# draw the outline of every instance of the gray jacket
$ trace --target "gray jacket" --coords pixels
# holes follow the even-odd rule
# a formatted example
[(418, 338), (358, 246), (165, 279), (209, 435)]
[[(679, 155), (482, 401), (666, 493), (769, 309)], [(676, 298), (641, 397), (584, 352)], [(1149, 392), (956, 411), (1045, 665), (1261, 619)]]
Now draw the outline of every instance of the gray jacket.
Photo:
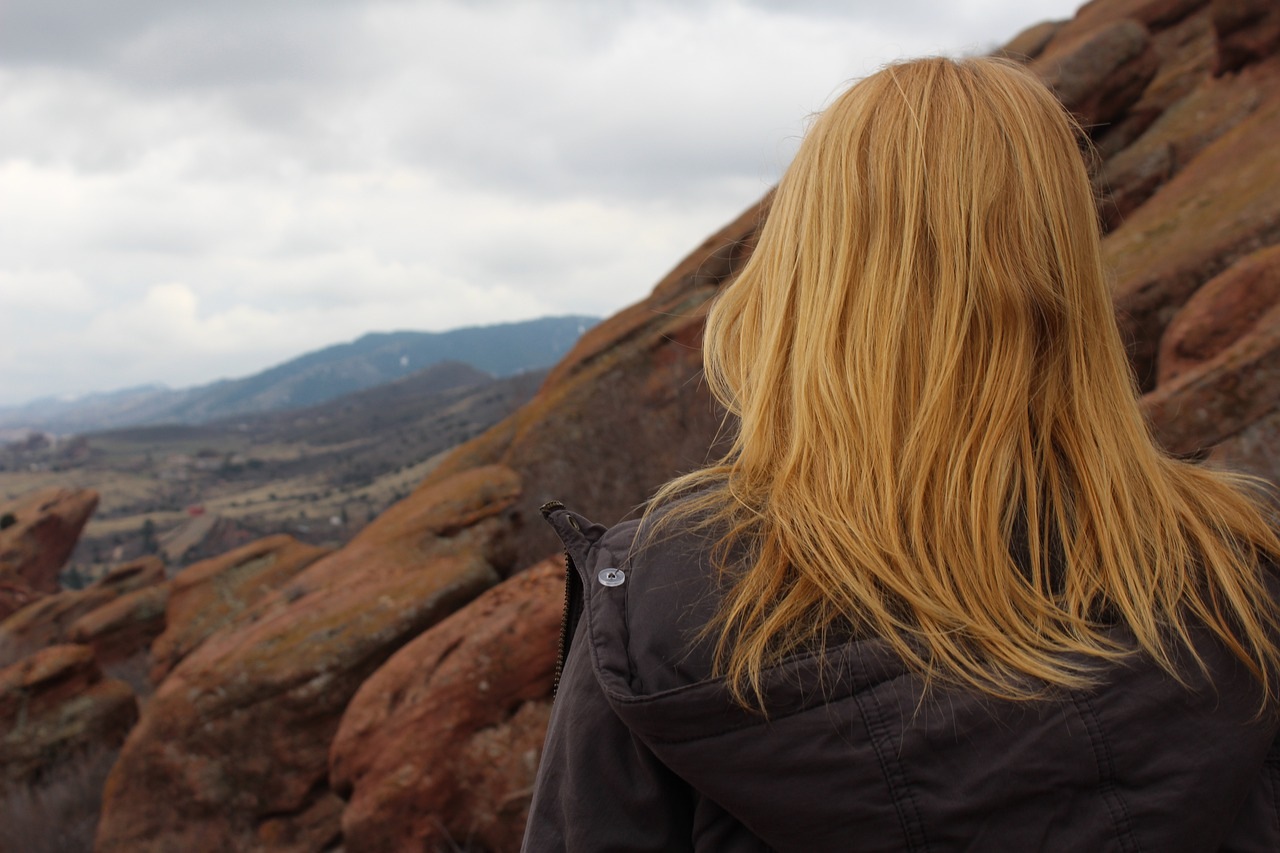
[(523, 849), (527, 851), (932, 851), (1280, 851), (1280, 721), (1254, 719), (1260, 697), (1256, 685), (1231, 656), (1206, 637), (1201, 644), (1214, 682), (1187, 691), (1137, 655), (1100, 688), (1037, 703), (1012, 703), (954, 690), (923, 691), (920, 683), (879, 640), (849, 641), (819, 657), (799, 656), (767, 673), (768, 718), (736, 706), (710, 673), (711, 643), (697, 635), (717, 608), (715, 575), (708, 561), (708, 542), (685, 532), (631, 554), (635, 522), (608, 530), (556, 505), (544, 512), (564, 542), (568, 567), (566, 656), (538, 775)]

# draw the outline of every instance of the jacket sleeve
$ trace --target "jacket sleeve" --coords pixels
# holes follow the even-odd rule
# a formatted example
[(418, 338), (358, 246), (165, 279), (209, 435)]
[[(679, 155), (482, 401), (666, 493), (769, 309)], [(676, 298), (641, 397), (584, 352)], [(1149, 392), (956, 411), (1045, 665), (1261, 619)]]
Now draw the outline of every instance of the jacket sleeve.
[(590, 657), (590, 639), (581, 631), (568, 656), (554, 704), (535, 785), (522, 851), (586, 853), (692, 850), (693, 797), (686, 784), (662, 764), (614, 714), (594, 674)]

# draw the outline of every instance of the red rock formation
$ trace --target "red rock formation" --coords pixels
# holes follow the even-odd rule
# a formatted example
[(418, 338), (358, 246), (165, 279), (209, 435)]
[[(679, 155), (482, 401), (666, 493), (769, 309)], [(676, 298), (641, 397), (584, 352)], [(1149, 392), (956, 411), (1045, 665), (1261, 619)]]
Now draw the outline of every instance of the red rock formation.
[(1266, 93), (1254, 111), (1194, 157), (1105, 240), (1106, 256), (1117, 271), (1116, 302), (1123, 329), (1131, 341), (1136, 371), (1146, 388), (1153, 382), (1155, 356), (1164, 327), (1197, 288), (1244, 255), (1280, 240), (1280, 194), (1274, 190), (1280, 181), (1280, 159), (1275, 157), (1275, 140), (1280, 137), (1280, 64), (1270, 64), (1259, 80), (1259, 91)]
[(22, 608), (0, 622), (0, 666), (7, 665), (45, 646), (68, 642), (67, 628), (79, 618), (129, 592), (162, 582), (166, 576), (163, 563), (157, 557), (145, 557), (118, 566), (98, 581), (82, 590), (69, 590), (46, 596)]
[(1255, 61), (1274, 54), (1280, 46), (1280, 5), (1273, 0), (1212, 0), (1212, 14), (1214, 27), (1217, 34), (1217, 60), (1214, 70), (1215, 74), (1227, 73)]
[(508, 469), (493, 465), (461, 473), (392, 507), (343, 548), (321, 559), (198, 646), (161, 683), (123, 749), (107, 783), (96, 845), (101, 852), (178, 848), (194, 853), (287, 844), (296, 849), (319, 850), (339, 835), (339, 802), (327, 791), (328, 750), (344, 707), (361, 683), (399, 647), (491, 586), (512, 557), (504, 539), (511, 520), (505, 513), (519, 495), (519, 479)]
[(154, 638), (165, 629), (165, 609), (169, 595), (169, 584), (159, 584), (130, 592), (91, 611), (74, 622), (66, 631), (70, 642), (91, 646), (101, 667), (123, 661), (148, 648)]
[(103, 679), (91, 650), (84, 646), (60, 645), (44, 649), (14, 665), (0, 671), (0, 757), (0, 797), (9, 786), (32, 784), (59, 763), (96, 747), (118, 747), (138, 716), (134, 694), (124, 682)]
[(1237, 262), (1198, 290), (1173, 319), (1160, 342), (1158, 369), (1158, 385), (1165, 385), (1178, 376), (1208, 361), (1261, 326), (1280, 325), (1280, 318), (1273, 315), (1280, 303), (1280, 246), (1273, 246), (1254, 253)]
[(327, 553), (328, 549), (301, 543), (288, 535), (278, 535), (256, 541), (217, 557), (193, 564), (176, 576), (171, 583), (163, 633), (152, 644), (152, 681), (158, 683), (181, 660), (211, 634), (234, 621), (253, 605), (281, 587), (301, 571)]
[(73, 549), (82, 529), (96, 507), (99, 496), (94, 491), (51, 488), (32, 493), (0, 505), (0, 518), (11, 518), (13, 522), (0, 529), (0, 581), (10, 592), (0, 600), (0, 611), (0, 618), (7, 617), (15, 608), (11, 606), (25, 597), (31, 598), (58, 591), (58, 573)]
[(495, 587), (400, 650), (361, 687), (345, 713), (331, 751), (331, 782), (335, 790), (351, 799), (341, 819), (345, 843), (354, 850), (390, 852), (411, 849), (445, 849), (451, 841), (494, 851), (518, 849), (550, 707), (550, 694), (563, 598), (564, 558), (555, 557)]
[(1147, 28), (1137, 21), (1125, 19), (1085, 33), (1073, 39), (1053, 38), (1032, 65), (1087, 130), (1110, 124), (1138, 99), (1155, 74), (1159, 64)]

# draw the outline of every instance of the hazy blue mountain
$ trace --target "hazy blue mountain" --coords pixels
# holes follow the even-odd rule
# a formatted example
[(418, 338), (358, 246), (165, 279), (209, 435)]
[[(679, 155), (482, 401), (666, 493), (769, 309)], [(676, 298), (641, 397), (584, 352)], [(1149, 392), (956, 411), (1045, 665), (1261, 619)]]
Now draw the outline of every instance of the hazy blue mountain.
[(388, 383), (443, 361), (461, 362), (492, 376), (500, 377), (543, 368), (556, 362), (598, 318), (582, 316), (565, 316), (431, 333), (406, 331), (368, 334), (353, 342), (334, 345), (305, 354), (251, 376), (174, 391), (157, 385), (91, 395), (67, 402), (46, 397), (23, 406), (0, 408), (0, 429), (36, 428), (64, 434), (131, 426), (171, 423), (198, 424), (243, 414), (262, 413), (312, 406), (361, 390)]

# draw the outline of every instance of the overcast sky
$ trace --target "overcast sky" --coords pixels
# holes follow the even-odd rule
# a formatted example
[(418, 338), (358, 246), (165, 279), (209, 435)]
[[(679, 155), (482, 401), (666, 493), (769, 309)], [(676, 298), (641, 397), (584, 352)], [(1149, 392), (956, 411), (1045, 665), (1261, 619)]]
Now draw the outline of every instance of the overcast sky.
[(932, 53), (983, 53), (1038, 20), (1071, 17), (1077, 0), (796, 0), (470, 0), (112, 0), (0, 0), (0, 405), (160, 382), (176, 387), (250, 373), (305, 351), (379, 330), (433, 330), (566, 313), (608, 314), (643, 297), (669, 267), (778, 180), (810, 116), (853, 80), (894, 59)]

